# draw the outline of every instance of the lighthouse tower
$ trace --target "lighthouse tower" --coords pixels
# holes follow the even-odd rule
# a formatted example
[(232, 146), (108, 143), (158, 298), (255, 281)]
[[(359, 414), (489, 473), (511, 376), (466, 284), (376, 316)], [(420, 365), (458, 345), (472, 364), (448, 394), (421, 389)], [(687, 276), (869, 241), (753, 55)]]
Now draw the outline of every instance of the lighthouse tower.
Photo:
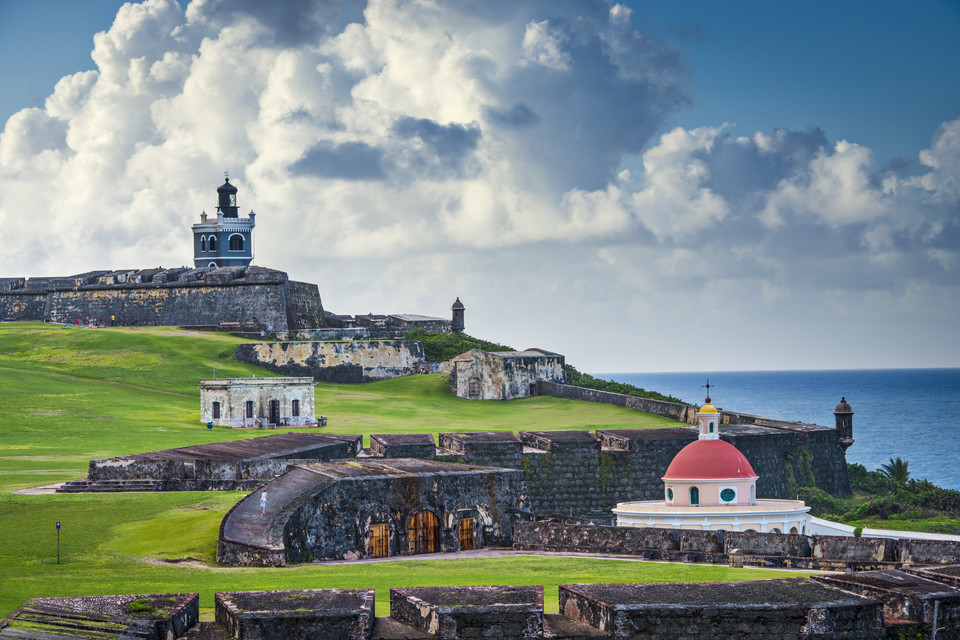
[(253, 258), (252, 239), (252, 230), (255, 225), (255, 214), (251, 211), (246, 219), (239, 217), (237, 202), (237, 188), (229, 182), (228, 176), (224, 184), (217, 188), (218, 200), (215, 217), (201, 213), (201, 222), (192, 226), (194, 238), (194, 267), (248, 266)]

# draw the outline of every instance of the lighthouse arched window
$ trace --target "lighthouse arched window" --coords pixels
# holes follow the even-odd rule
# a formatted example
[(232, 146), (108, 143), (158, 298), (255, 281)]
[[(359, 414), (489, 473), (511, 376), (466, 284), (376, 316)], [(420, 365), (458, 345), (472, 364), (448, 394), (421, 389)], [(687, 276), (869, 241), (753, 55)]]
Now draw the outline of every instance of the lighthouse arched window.
[(244, 239), (242, 235), (238, 234), (234, 234), (229, 237), (229, 251), (243, 251), (244, 247)]

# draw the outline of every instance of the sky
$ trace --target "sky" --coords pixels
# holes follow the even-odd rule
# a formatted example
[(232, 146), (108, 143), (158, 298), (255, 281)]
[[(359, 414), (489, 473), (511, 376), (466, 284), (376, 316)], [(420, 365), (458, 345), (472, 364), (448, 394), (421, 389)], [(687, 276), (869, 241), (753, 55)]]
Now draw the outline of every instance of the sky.
[(64, 275), (98, 269), (173, 266), (192, 263), (190, 225), (215, 208), (216, 188), (228, 170), (243, 213), (256, 210), (255, 263), (319, 285), (325, 308), (341, 314), (412, 313), (446, 316), (457, 295), (465, 303), (467, 333), (521, 348), (536, 346), (560, 352), (579, 369), (594, 372), (696, 371), (960, 366), (960, 5), (952, 0), (773, 3), (748, 1), (463, 0), (457, 3), (393, 0), (293, 0), (279, 4), (243, 0), (143, 1), (0, 1), (0, 277)]

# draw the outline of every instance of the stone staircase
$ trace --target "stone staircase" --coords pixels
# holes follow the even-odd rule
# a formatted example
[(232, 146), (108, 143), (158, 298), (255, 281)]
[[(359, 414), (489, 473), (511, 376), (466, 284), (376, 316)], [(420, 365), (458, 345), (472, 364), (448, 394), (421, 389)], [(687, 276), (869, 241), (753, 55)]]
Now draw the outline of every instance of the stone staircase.
[(116, 492), (151, 492), (163, 490), (164, 481), (160, 480), (129, 479), (117, 480), (91, 480), (86, 479), (69, 481), (56, 489), (57, 493)]

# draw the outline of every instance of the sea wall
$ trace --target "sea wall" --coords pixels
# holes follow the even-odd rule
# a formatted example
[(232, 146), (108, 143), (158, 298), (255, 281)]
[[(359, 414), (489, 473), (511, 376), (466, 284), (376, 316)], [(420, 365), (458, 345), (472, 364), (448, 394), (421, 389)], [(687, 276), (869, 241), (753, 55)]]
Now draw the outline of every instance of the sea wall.
[(245, 343), (238, 346), (235, 357), (244, 362), (257, 365), (287, 376), (312, 376), (315, 380), (325, 382), (353, 383), (366, 382), (408, 375), (417, 371), (425, 362), (422, 344), (414, 341), (385, 340), (380, 341), (308, 342), (285, 342)]

